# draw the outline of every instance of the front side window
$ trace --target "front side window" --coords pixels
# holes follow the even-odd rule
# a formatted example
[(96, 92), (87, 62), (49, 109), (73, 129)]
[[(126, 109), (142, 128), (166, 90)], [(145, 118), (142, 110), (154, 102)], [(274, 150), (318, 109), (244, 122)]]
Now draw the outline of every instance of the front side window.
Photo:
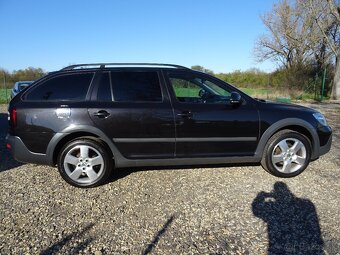
[(230, 91), (218, 84), (205, 78), (184, 75), (182, 74), (169, 74), (169, 78), (175, 95), (179, 102), (192, 103), (225, 103), (230, 97)]
[(125, 72), (111, 72), (111, 78), (113, 94), (114, 101), (145, 102), (157, 102), (162, 101), (162, 95), (160, 86), (159, 79), (157, 72), (151, 72), (153, 71), (145, 72), (136, 72), (129, 71)]
[(67, 74), (54, 77), (46, 81), (29, 91), (26, 97), (27, 100), (42, 101), (64, 100), (68, 101), (69, 100), (78, 101), (85, 100), (87, 92), (93, 76), (93, 73), (80, 73), (76, 74)]

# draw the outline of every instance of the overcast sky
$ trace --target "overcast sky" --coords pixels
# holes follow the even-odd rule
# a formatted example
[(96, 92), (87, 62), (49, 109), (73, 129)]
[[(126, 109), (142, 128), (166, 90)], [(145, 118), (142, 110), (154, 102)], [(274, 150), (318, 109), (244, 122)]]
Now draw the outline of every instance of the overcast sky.
[(275, 1), (269, 0), (172, 0), (165, 1), (149, 0), (66, 0), (49, 1), (42, 0), (0, 0), (0, 22), (1, 26), (0, 47), (0, 66), (10, 71), (30, 67), (40, 67), (47, 71), (57, 70), (70, 64), (81, 63), (110, 62), (146, 62), (169, 63), (184, 65), (189, 67), (193, 65), (201, 65), (216, 72), (228, 72), (236, 70), (245, 70), (256, 67), (266, 71), (273, 71), (276, 66), (271, 62), (256, 64), (252, 53), (255, 41), (258, 36), (266, 32), (264, 27), (260, 20), (259, 15), (269, 10)]

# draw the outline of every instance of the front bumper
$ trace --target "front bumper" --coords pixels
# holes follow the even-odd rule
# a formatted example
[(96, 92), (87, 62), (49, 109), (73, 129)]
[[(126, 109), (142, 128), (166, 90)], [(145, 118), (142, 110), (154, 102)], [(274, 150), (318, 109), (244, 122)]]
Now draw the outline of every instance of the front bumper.
[(331, 134), (328, 139), (327, 143), (324, 146), (320, 146), (319, 152), (319, 156), (321, 156), (329, 152), (331, 147), (332, 141), (332, 134)]
[(10, 148), (11, 154), (16, 161), (27, 163), (33, 163), (47, 165), (51, 165), (50, 162), (51, 164), (49, 157), (45, 154), (31, 152), (25, 145), (22, 140), (18, 137), (17, 136), (7, 135), (6, 138), (7, 143), (10, 144)]
[(326, 126), (318, 125), (317, 129), (317, 133), (319, 142), (319, 147), (317, 155), (316, 154), (317, 158), (329, 152), (331, 147), (332, 141), (332, 130), (330, 126)]

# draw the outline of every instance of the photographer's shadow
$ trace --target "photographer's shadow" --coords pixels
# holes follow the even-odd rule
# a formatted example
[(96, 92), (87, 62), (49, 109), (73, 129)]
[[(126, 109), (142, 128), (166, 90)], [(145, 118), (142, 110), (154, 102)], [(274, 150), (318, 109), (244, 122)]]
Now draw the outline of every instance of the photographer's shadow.
[(252, 203), (252, 209), (255, 216), (260, 218), (267, 223), (269, 244), (268, 249), (268, 254), (315, 254), (313, 255), (324, 254), (323, 249), (324, 243), (322, 239), (318, 218), (314, 204), (309, 200), (296, 197), (291, 192), (286, 184), (282, 182), (275, 182), (273, 191), (269, 193), (263, 191), (259, 193)]

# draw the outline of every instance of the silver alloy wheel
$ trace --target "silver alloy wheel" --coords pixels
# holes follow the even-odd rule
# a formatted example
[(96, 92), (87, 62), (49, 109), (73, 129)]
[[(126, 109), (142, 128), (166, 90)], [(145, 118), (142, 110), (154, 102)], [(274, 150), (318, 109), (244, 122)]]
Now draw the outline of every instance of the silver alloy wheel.
[(271, 159), (272, 163), (276, 170), (283, 173), (293, 173), (299, 170), (306, 163), (307, 153), (305, 145), (299, 140), (295, 138), (287, 138), (283, 140), (276, 144), (272, 152)]
[(104, 161), (103, 157), (99, 151), (91, 146), (87, 145), (78, 145), (69, 150), (64, 159), (64, 163), (63, 163), (66, 174), (74, 181), (79, 183), (84, 184), (94, 183), (101, 175), (103, 171), (104, 167)]

